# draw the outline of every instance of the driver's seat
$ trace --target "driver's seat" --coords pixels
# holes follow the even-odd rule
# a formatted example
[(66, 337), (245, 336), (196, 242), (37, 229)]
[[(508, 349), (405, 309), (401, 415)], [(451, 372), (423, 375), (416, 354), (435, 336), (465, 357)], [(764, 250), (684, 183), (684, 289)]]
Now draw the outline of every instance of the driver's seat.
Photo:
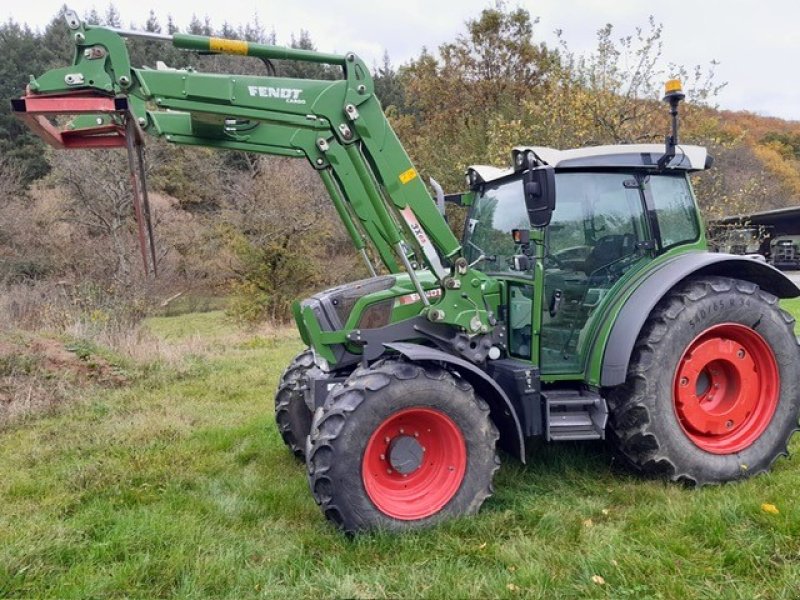
[(584, 263), (583, 271), (588, 275), (594, 274), (597, 270), (618, 260), (634, 251), (635, 243), (635, 236), (631, 234), (616, 234), (604, 236), (598, 239)]

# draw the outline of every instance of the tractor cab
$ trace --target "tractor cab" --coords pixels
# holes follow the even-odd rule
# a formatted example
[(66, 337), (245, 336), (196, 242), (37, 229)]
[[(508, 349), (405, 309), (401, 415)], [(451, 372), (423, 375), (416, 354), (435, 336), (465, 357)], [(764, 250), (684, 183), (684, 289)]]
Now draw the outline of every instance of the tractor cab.
[[(616, 292), (648, 264), (670, 254), (674, 248), (683, 253), (687, 246), (705, 247), (703, 228), (687, 174), (707, 168), (709, 160), (705, 148), (685, 145), (664, 170), (657, 167), (665, 148), (661, 145), (615, 145), (562, 151), (539, 147), (523, 147), (514, 149), (514, 168), (504, 170), (473, 167), (471, 172), (488, 177), (475, 186), (475, 198), (468, 215), (463, 243), (468, 261), (481, 271), (506, 281), (510, 356), (539, 364), (543, 379), (583, 379), (592, 340), (611, 304), (620, 297)], [(520, 167), (525, 161), (555, 169), (556, 200), (549, 224), (529, 242), (520, 241), (519, 231), (529, 228), (529, 217), (524, 196), (524, 172)], [(542, 261), (514, 259), (521, 255), (533, 256), (540, 252)]]

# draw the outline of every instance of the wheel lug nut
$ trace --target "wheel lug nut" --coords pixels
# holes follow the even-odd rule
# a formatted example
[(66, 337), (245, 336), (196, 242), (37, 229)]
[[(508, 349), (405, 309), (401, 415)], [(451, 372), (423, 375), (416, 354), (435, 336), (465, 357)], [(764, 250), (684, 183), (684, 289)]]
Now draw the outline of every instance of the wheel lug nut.
[(682, 377), (680, 381), (680, 385), (682, 386), (686, 386), (688, 385), (689, 381), (687, 377)]
[(400, 428), (399, 431), (400, 434), (404, 434), (404, 429), (402, 428)]
[(734, 423), (732, 420), (728, 420), (725, 425), (727, 429), (731, 429), (733, 427)]
[(419, 437), (419, 433), (418, 432), (414, 432), (414, 434), (413, 434), (415, 438), (418, 438)]
[(388, 468), (390, 469), (387, 469), (387, 474), (392, 474), (393, 470), (392, 472), (392, 469)]
[(740, 349), (737, 354), (738, 358), (743, 359), (745, 356), (745, 351), (742, 349)]
[(380, 460), (384, 461), (385, 459), (385, 454), (381, 454), (380, 456)]
[(390, 437), (386, 436), (384, 439), (385, 443), (387, 443), (387, 444), (391, 441)]

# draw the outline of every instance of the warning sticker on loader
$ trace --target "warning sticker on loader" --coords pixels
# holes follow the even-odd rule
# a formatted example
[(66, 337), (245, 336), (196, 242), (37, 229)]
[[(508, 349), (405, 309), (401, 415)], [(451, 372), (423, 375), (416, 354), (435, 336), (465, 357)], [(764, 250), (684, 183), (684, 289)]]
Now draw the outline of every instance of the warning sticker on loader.
[(244, 55), (248, 55), (248, 42), (241, 40), (231, 40), (213, 37), (209, 39), (209, 50), (212, 52), (216, 52), (228, 54)]
[(413, 167), (398, 175), (402, 184), (406, 184), (412, 180), (417, 177), (417, 173)]

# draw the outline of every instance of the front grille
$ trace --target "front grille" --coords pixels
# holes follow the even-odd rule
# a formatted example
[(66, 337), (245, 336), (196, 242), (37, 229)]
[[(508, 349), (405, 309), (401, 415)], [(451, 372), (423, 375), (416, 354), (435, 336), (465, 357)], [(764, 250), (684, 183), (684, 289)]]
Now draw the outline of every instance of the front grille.
[(314, 304), (326, 314), (327, 319), (319, 319), (324, 330), (326, 324), (332, 330), (342, 329), (347, 321), (357, 301), (366, 295), (389, 289), (396, 283), (395, 276), (387, 275), (352, 282), (323, 291), (306, 300), (303, 304)]

